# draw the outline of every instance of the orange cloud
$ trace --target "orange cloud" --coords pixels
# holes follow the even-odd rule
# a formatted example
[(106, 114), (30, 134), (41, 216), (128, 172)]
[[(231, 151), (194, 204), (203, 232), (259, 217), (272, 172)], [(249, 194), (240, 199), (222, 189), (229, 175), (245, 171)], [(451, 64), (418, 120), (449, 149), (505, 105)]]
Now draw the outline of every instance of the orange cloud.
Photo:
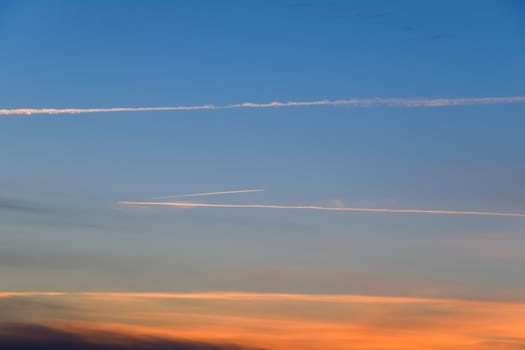
[(41, 304), (55, 303), (63, 308), (58, 313), (56, 308), (42, 307), (41, 312), (17, 312), (9, 322), (35, 323), (74, 330), (73, 328), (116, 332), (138, 336), (154, 336), (169, 339), (184, 339), (201, 342), (242, 344), (250, 347), (270, 349), (315, 349), (332, 350), (355, 349), (359, 350), (384, 349), (405, 350), (418, 349), (473, 350), (506, 349), (519, 350), (525, 341), (525, 304), (500, 301), (429, 299), (423, 298), (344, 295), (318, 295), (275, 293), (212, 292), (204, 293), (125, 293), (88, 292), (84, 293), (35, 293), (31, 295), (27, 293), (4, 293), (4, 302), (14, 301), (18, 299), (39, 301), (33, 305), (24, 302), (18, 307), (33, 311)]

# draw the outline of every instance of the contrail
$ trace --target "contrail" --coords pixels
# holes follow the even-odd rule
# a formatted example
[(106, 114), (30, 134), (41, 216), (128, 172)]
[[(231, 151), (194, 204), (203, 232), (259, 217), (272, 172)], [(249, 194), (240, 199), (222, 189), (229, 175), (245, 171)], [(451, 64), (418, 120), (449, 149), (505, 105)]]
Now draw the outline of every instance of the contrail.
[(31, 108), (9, 109), (0, 109), (0, 115), (22, 115), (45, 114), (51, 115), (62, 114), (71, 114), (94, 113), (126, 112), (164, 111), (177, 111), (200, 110), (217, 109), (217, 106), (209, 105), (201, 105), (197, 106), (183, 106), (161, 107), (125, 107), (103, 108)]
[(358, 107), (375, 106), (402, 107), (439, 107), (450, 106), (473, 105), (500, 104), (521, 103), (525, 103), (525, 96), (510, 96), (508, 97), (491, 97), (469, 98), (439, 98), (435, 99), (421, 98), (361, 98), (337, 100), (300, 101), (260, 103), (253, 103), (249, 102), (224, 106), (223, 108), (273, 108), (303, 106), (354, 106)]
[(223, 195), (232, 194), (247, 193), (262, 192), (265, 190), (261, 189), (248, 189), (244, 190), (232, 190), (228, 191), (212, 192), (203, 193), (183, 194), (167, 196), (155, 197), (152, 199), (167, 199), (172, 198), (193, 197), (199, 197), (208, 196)]
[(284, 205), (262, 204), (226, 204), (206, 203), (184, 202), (177, 201), (167, 202), (137, 201), (122, 201), (117, 204), (124, 206), (161, 206), (185, 208), (241, 208), (264, 209), (285, 209), (308, 210), (347, 212), (387, 213), (412, 214), (425, 214), (448, 215), (465, 215), (488, 216), (513, 217), (525, 217), (525, 213), (517, 213), (490, 211), (477, 211), (455, 210), (437, 210), (415, 209), (399, 209), (377, 208), (336, 207), (332, 207), (315, 205)]
[(334, 100), (300, 101), (279, 101), (264, 103), (247, 102), (234, 104), (220, 105), (208, 104), (204, 105), (182, 106), (138, 107), (89, 108), (32, 108), (0, 109), (0, 115), (8, 116), (11, 115), (22, 115), (45, 114), (51, 115), (64, 114), (103, 113), (124, 112), (170, 111), (218, 110), (221, 109), (245, 109), (268, 108), (304, 107), (315, 106), (351, 106), (358, 107), (379, 106), (412, 108), (421, 107), (436, 107), (459, 106), (475, 105), (506, 104), (525, 103), (525, 96), (508, 96), (506, 97), (485, 97), (463, 98), (361, 98)]

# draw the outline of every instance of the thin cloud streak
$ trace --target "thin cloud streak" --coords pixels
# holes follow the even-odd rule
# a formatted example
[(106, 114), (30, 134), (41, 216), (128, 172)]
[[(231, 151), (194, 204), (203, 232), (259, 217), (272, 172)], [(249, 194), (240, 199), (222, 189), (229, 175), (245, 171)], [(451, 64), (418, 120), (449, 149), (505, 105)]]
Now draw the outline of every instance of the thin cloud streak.
[(28, 292), (0, 292), (0, 298), (22, 297), (31, 297), (44, 296), (42, 297), (49, 296), (63, 296), (67, 294), (63, 292), (44, 292), (34, 291), (30, 291)]
[(161, 206), (185, 208), (240, 208), (263, 209), (284, 209), (309, 210), (347, 212), (385, 213), (408, 214), (423, 214), (446, 215), (462, 215), (485, 216), (514, 217), (525, 217), (525, 213), (516, 213), (492, 211), (479, 211), (457, 210), (437, 210), (415, 209), (399, 209), (377, 208), (336, 207), (331, 207), (315, 205), (285, 205), (263, 204), (228, 204), (206, 203), (184, 202), (177, 201), (167, 202), (137, 201), (122, 201), (117, 203), (122, 206), (135, 206), (139, 207), (152, 206)]
[(130, 299), (154, 299), (203, 300), (234, 301), (289, 301), (312, 302), (343, 303), (378, 304), (404, 304), (413, 303), (417, 304), (432, 303), (436, 304), (447, 303), (505, 305), (523, 305), (523, 303), (515, 302), (492, 300), (461, 299), (447, 298), (436, 298), (393, 296), (382, 296), (351, 294), (315, 294), (293, 293), (269, 293), (247, 292), (226, 292), (215, 291), (211, 292), (190, 292), (186, 293), (168, 292), (0, 292), (0, 299), (5, 298), (30, 297), (84, 297), (98, 299), (113, 299), (117, 300)]
[(173, 198), (194, 197), (212, 196), (221, 195), (236, 194), (243, 193), (247, 193), (262, 192), (265, 190), (261, 189), (247, 189), (245, 190), (237, 190), (225, 191), (215, 192), (199, 193), (187, 194), (183, 194), (168, 196), (155, 197), (152, 199), (166, 199)]
[(287, 101), (283, 102), (279, 101), (264, 103), (245, 102), (236, 104), (220, 105), (207, 104), (205, 105), (183, 106), (139, 107), (88, 108), (32, 108), (0, 109), (0, 115), (6, 116), (42, 114), (52, 115), (65, 114), (103, 113), (124, 112), (170, 111), (216, 110), (227, 109), (283, 108), (294, 107), (329, 106), (347, 106), (362, 107), (375, 106), (398, 107), (412, 108), (421, 107), (436, 107), (459, 106), (475, 105), (506, 104), (525, 103), (525, 96), (509, 96), (505, 97), (486, 97), (464, 98), (437, 98), (433, 99), (425, 98), (361, 98), (334, 100), (300, 101)]

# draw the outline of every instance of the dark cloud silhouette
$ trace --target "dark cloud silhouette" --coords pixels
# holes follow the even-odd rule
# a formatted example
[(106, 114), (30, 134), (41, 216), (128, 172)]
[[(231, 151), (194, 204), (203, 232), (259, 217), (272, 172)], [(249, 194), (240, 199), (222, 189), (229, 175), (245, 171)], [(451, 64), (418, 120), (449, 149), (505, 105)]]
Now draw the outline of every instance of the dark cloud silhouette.
[(9, 212), (16, 212), (24, 214), (61, 214), (65, 210), (55, 207), (49, 203), (41, 202), (37, 200), (33, 199), (29, 196), (19, 195), (18, 194), (14, 195), (8, 194), (9, 195), (0, 194), (0, 214), (2, 211)]
[(232, 344), (216, 344), (187, 340), (178, 340), (166, 339), (155, 337), (140, 337), (131, 335), (100, 331), (101, 332), (92, 332), (70, 331), (38, 325), (22, 324), (4, 324), (0, 326), (0, 348), (12, 350), (125, 350), (249, 350), (247, 349), (256, 350), (258, 349), (244, 347)]

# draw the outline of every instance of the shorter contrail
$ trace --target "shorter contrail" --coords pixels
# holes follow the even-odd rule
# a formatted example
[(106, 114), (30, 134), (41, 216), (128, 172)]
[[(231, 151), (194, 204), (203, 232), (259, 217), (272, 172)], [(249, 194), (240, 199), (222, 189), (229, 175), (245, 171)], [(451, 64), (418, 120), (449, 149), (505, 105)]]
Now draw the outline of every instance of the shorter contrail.
[(261, 189), (248, 189), (244, 190), (232, 190), (228, 191), (212, 192), (203, 193), (183, 194), (167, 196), (155, 197), (152, 199), (166, 199), (173, 198), (194, 197), (214, 196), (221, 195), (236, 194), (243, 193), (247, 193), (262, 192), (265, 190)]
[(347, 212), (387, 213), (412, 214), (425, 214), (448, 215), (466, 215), (489, 216), (512, 217), (525, 217), (525, 213), (496, 212), (492, 211), (477, 211), (455, 210), (437, 210), (415, 209), (398, 209), (376, 208), (337, 207), (333, 207), (314, 205), (284, 205), (262, 204), (227, 204), (205, 203), (185, 202), (177, 201), (165, 202), (143, 201), (122, 201), (117, 204), (124, 206), (160, 206), (186, 208), (240, 208), (263, 209), (284, 209), (309, 210)]
[(88, 108), (30, 108), (0, 109), (0, 115), (22, 115), (45, 114), (51, 115), (66, 114), (100, 113), (129, 112), (168, 111), (220, 110), (221, 109), (246, 109), (269, 108), (304, 107), (315, 106), (347, 106), (362, 107), (375, 106), (398, 107), (412, 108), (421, 107), (437, 107), (458, 106), (477, 105), (504, 104), (525, 103), (525, 96), (507, 96), (505, 97), (485, 97), (463, 98), (362, 98), (334, 100), (300, 101), (279, 101), (264, 103), (247, 102), (234, 104), (220, 105), (207, 104), (205, 105), (181, 106), (139, 107)]

